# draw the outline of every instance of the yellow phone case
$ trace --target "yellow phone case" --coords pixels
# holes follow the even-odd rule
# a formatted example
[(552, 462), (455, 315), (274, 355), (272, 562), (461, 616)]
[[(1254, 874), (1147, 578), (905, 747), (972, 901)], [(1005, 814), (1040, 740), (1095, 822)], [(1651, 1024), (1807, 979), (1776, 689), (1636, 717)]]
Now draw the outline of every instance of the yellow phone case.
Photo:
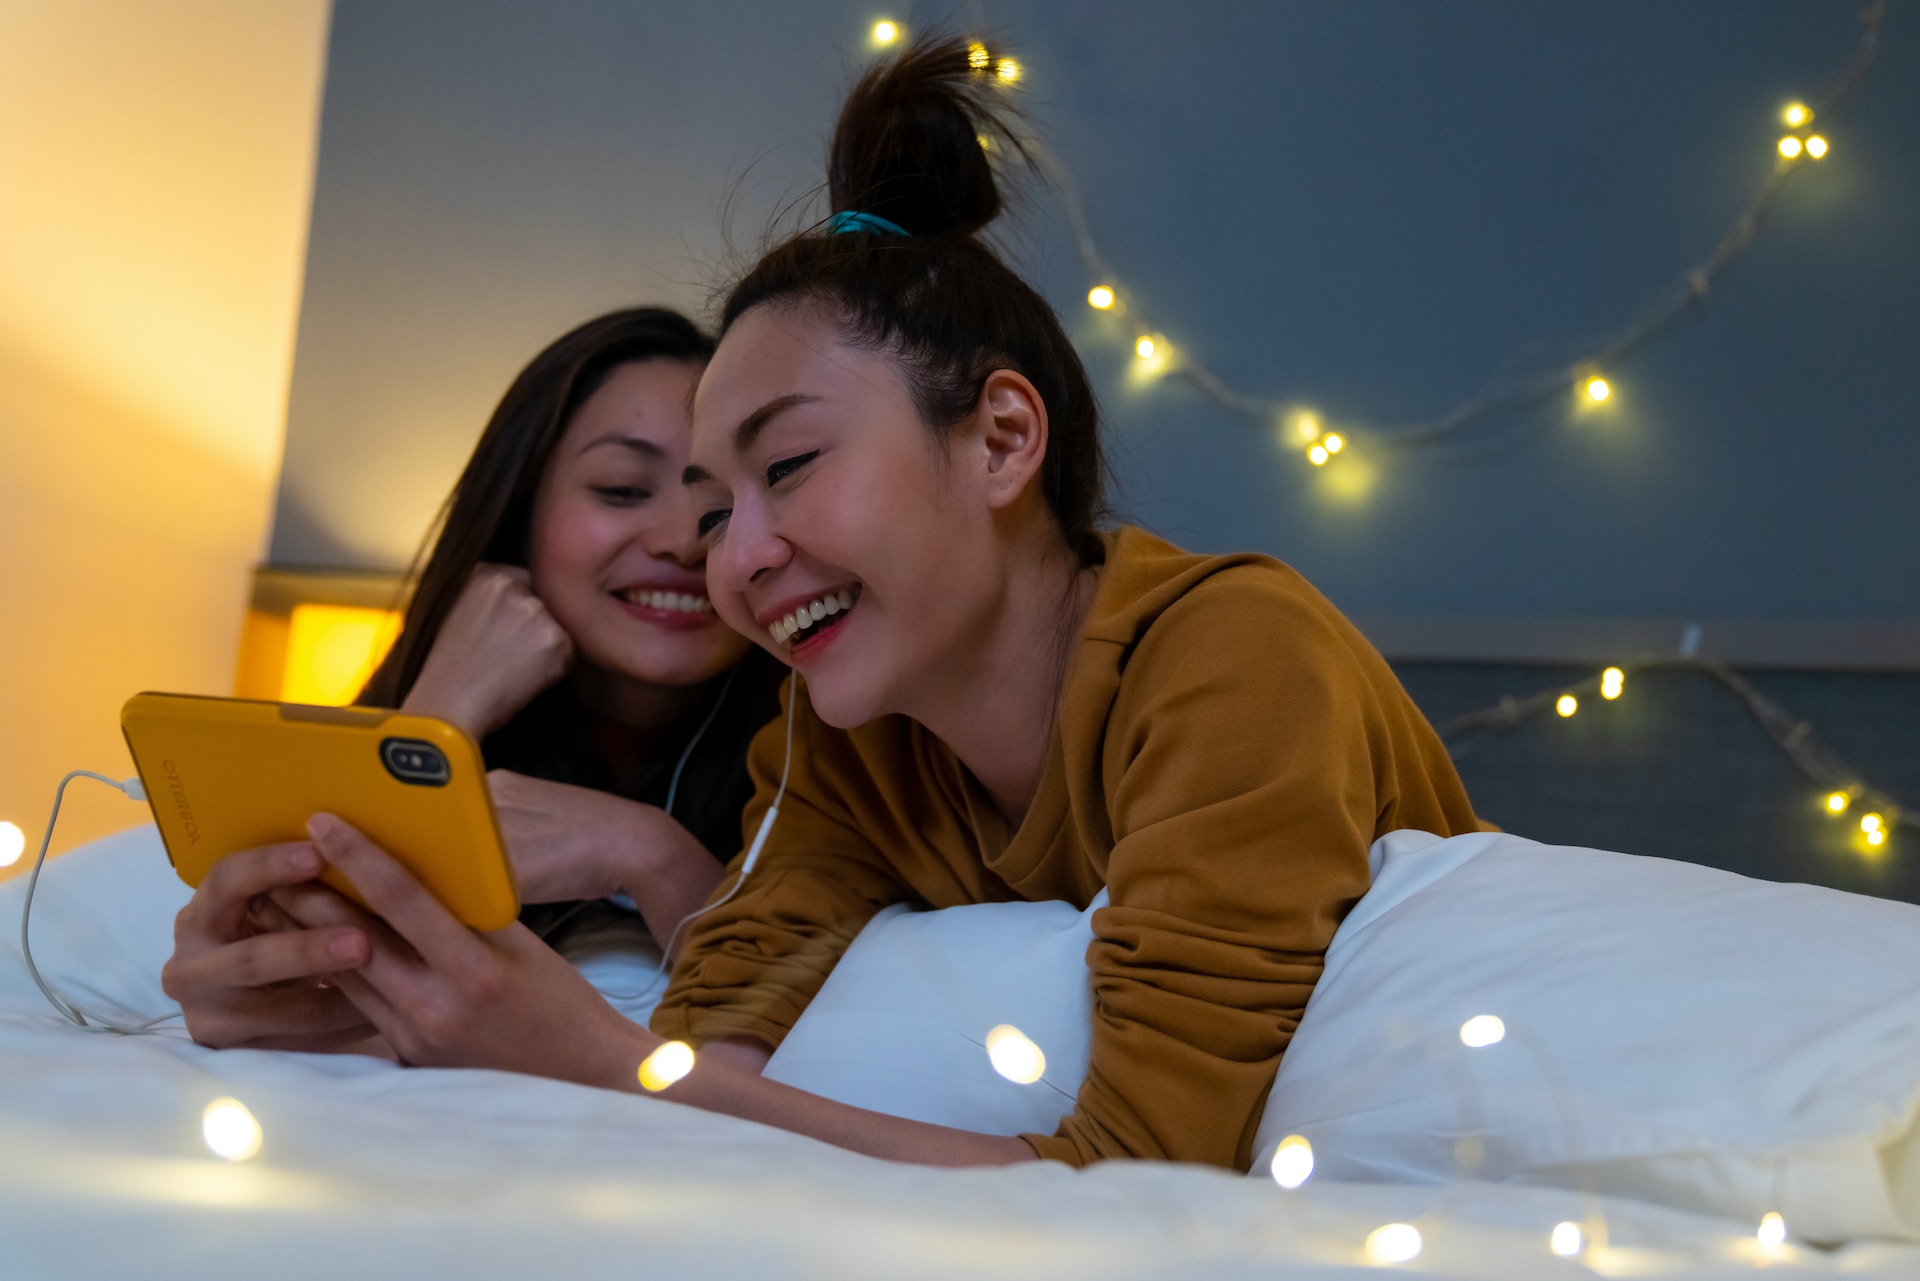
[[(197, 887), (211, 865), (223, 855), (259, 846), (306, 839), (305, 824), (315, 811), (335, 813), (401, 862), (461, 921), (480, 930), (502, 929), (518, 917), (518, 893), (499, 833), (480, 752), (462, 730), (435, 718), (367, 708), (335, 708), (163, 693), (140, 693), (124, 704), (122, 728), (174, 869), (188, 885)], [(359, 902), (359, 895), (330, 867), (321, 879)]]

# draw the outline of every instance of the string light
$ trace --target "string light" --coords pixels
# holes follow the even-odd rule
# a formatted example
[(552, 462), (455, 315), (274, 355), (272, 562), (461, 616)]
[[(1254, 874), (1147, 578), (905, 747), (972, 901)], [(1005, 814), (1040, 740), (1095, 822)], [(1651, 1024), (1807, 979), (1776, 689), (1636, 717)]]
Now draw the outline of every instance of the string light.
[[(1804, 165), (1775, 164), (1712, 253), (1681, 274), (1677, 288), (1607, 343), (1585, 357), (1546, 372), (1523, 371), (1498, 377), (1461, 403), (1435, 417), (1397, 427), (1365, 429), (1366, 438), (1379, 445), (1403, 450), (1435, 446), (1495, 417), (1517, 417), (1552, 405), (1571, 383), (1593, 404), (1608, 400), (1615, 390), (1610, 380), (1590, 372), (1598, 367), (1613, 370), (1686, 317), (1696, 315), (1722, 272), (1755, 242), (1760, 227), (1776, 204), (1781, 185), (1792, 180)], [(1027, 140), (1025, 147), (1058, 196), (1084, 269), (1092, 279), (1112, 282), (1117, 277), (1100, 248), (1070, 170), (1040, 140)], [(1822, 113), (1836, 110), (1856, 92), (1874, 64), (1888, 5), (1887, 0), (1867, 0), (1852, 59), (1823, 95)], [(1235, 389), (1184, 348), (1177, 372), (1203, 395), (1227, 411), (1266, 424), (1271, 422), (1281, 403)], [(1787, 135), (1779, 144), (1785, 158), (1826, 155), (1827, 140)], [(1796, 102), (1781, 116), (1795, 130), (1813, 120), (1813, 110)], [(970, 45), (970, 65), (983, 69), (992, 61), (984, 45)], [(1129, 309), (1140, 312), (1139, 300), (1129, 293)], [(1308, 461), (1324, 466), (1309, 450)]]
[[(1819, 802), (1832, 817), (1844, 814), (1859, 797), (1875, 811), (1861, 816), (1859, 829), (1868, 847), (1877, 848), (1888, 842), (1898, 824), (1920, 825), (1920, 813), (1867, 785), (1856, 770), (1817, 737), (1811, 726), (1761, 694), (1742, 676), (1716, 661), (1688, 656), (1639, 660), (1635, 668), (1679, 668), (1702, 673), (1741, 702), (1791, 764), (1818, 787)], [(1551, 709), (1566, 717), (1578, 710), (1578, 696), (1563, 689), (1548, 689), (1523, 699), (1504, 697), (1494, 705), (1450, 718), (1434, 727), (1452, 755), (1460, 755), (1463, 741), (1474, 736), (1506, 732)], [(1624, 688), (1625, 668), (1609, 667), (1589, 684), (1575, 687), (1582, 690), (1596, 687), (1609, 700)]]
[(1421, 1253), (1423, 1244), (1421, 1234), (1413, 1225), (1402, 1223), (1391, 1223), (1374, 1230), (1367, 1238), (1365, 1248), (1370, 1259), (1384, 1263), (1402, 1263), (1411, 1261)]
[(1337, 454), (1344, 448), (1345, 442), (1343, 437), (1337, 433), (1329, 433), (1321, 442), (1329, 454)]
[(1031, 1084), (1040, 1080), (1045, 1072), (1045, 1056), (1038, 1046), (1016, 1027), (1004, 1024), (991, 1029), (984, 1040), (993, 1067), (1002, 1077), (1020, 1084)]
[(1152, 337), (1143, 335), (1136, 341), (1135, 348), (1137, 357), (1143, 360), (1151, 360), (1157, 353), (1157, 344)]
[(1584, 1233), (1580, 1224), (1570, 1221), (1563, 1221), (1555, 1226), (1550, 1234), (1549, 1245), (1551, 1252), (1557, 1256), (1570, 1258), (1578, 1255), (1584, 1247)]
[(991, 54), (984, 44), (977, 42), (973, 42), (968, 45), (968, 56), (969, 66), (976, 70), (985, 70), (991, 63)]
[(1023, 68), (1017, 61), (1011, 58), (1001, 58), (995, 68), (997, 75), (1002, 82), (1012, 83), (1018, 81), (1023, 73)]
[(1798, 129), (1811, 122), (1813, 117), (1811, 110), (1801, 103), (1795, 102), (1786, 107), (1782, 114), (1783, 121), (1789, 128)]
[(1311, 1145), (1302, 1135), (1288, 1135), (1277, 1148), (1271, 1163), (1272, 1178), (1284, 1189), (1293, 1190), (1304, 1184), (1311, 1175), (1314, 1167), (1314, 1157)]
[(1098, 285), (1089, 290), (1088, 297), (1088, 302), (1091, 307), (1097, 310), (1107, 310), (1112, 308), (1116, 300), (1115, 292), (1111, 287), (1104, 285)]
[(1308, 450), (1308, 457), (1314, 466), (1324, 466), (1330, 458), (1330, 452), (1324, 444), (1316, 443)]
[(637, 1073), (638, 1083), (650, 1093), (660, 1092), (689, 1074), (695, 1065), (695, 1054), (691, 1046), (684, 1041), (670, 1040), (655, 1049), (640, 1064)]
[(0, 821), (0, 867), (10, 866), (19, 860), (24, 851), (26, 842), (23, 830), (16, 824), (10, 821)]
[(263, 1129), (248, 1109), (235, 1098), (223, 1097), (212, 1101), (203, 1111), (202, 1124), (203, 1140), (210, 1151), (226, 1160), (237, 1162), (250, 1159), (260, 1151), (263, 1141)]
[(1777, 1212), (1768, 1212), (1763, 1217), (1757, 1229), (1756, 1236), (1761, 1246), (1770, 1250), (1777, 1248), (1786, 1242), (1787, 1232), (1783, 1217)]
[(1469, 1048), (1484, 1048), (1498, 1043), (1504, 1039), (1506, 1030), (1503, 1020), (1493, 1015), (1478, 1015), (1467, 1020), (1460, 1028), (1459, 1035), (1461, 1042)]
[(901, 32), (899, 25), (893, 21), (884, 19), (875, 23), (872, 32), (872, 37), (875, 44), (882, 46), (891, 45), (899, 39)]

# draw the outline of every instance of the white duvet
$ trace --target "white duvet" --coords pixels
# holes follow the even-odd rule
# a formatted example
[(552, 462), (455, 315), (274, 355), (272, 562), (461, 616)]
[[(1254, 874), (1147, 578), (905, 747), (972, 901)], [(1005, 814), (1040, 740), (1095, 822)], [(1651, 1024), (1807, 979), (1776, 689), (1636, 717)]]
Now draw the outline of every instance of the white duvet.
[[(358, 1058), (200, 1049), (175, 1030), (131, 1039), (69, 1028), (39, 997), (11, 944), (24, 878), (0, 887), (0, 1082), (0, 1278), (421, 1277), (1327, 1277), (1375, 1274), (1364, 1241), (1382, 1223), (1414, 1223), (1423, 1252), (1398, 1270), (1429, 1275), (1532, 1280), (1557, 1276), (1738, 1277), (1754, 1273), (1920, 1279), (1920, 1249), (1868, 1243), (1829, 1253), (1789, 1245), (1766, 1252), (1747, 1225), (1548, 1189), (1467, 1183), (1425, 1188), (1311, 1181), (1295, 1192), (1219, 1170), (1115, 1161), (1082, 1172), (1043, 1162), (1016, 1169), (954, 1172), (888, 1165), (780, 1132), (650, 1099), (489, 1072), (410, 1069)], [(54, 861), (45, 873), (35, 915), (36, 957), (70, 998), (126, 1016), (163, 1010), (155, 978), (184, 889), (173, 880), (151, 829), (141, 828)], [(201, 1109), (219, 1095), (239, 1098), (261, 1122), (266, 1141), (255, 1159), (234, 1165), (212, 1156), (200, 1138)], [(1574, 1262), (1548, 1252), (1553, 1224), (1604, 1214), (1609, 1245)], [(645, 992), (651, 957), (640, 947), (625, 962), (602, 951), (588, 972), (626, 997)]]

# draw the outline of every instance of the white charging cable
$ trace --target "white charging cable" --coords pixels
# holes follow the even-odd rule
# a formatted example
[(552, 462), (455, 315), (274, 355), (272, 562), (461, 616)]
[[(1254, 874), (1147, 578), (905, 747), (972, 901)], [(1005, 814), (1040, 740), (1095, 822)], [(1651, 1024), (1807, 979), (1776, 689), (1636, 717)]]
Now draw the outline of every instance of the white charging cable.
[(56, 796), (26, 889), (21, 916), (20, 945), (23, 958), (31, 976), (49, 1003), (72, 1024), (87, 1031), (134, 1035), (149, 1032), (161, 1024), (183, 1016), (178, 1010), (131, 1025), (118, 1023), (96, 1014), (90, 1015), (58, 991), (43, 977), (33, 959), (30, 942), (30, 920), (35, 889), (49, 850), (66, 789), (75, 778), (87, 778), (106, 784), (136, 801), (145, 802), (148, 796), (138, 777), (121, 780), (87, 770), (73, 770), (63, 777), (56, 790)]
[(797, 673), (794, 678), (796, 685), (789, 693), (785, 730), (785, 757), (781, 778), (775, 797), (761, 821), (733, 884), (721, 898), (684, 916), (675, 927), (662, 950), (660, 972), (639, 999), (644, 999), (666, 981), (671, 972), (674, 948), (684, 929), (693, 920), (722, 906), (735, 896), (757, 863), (777, 819), (780, 805), (786, 791), (791, 768), (794, 710), (798, 696)]

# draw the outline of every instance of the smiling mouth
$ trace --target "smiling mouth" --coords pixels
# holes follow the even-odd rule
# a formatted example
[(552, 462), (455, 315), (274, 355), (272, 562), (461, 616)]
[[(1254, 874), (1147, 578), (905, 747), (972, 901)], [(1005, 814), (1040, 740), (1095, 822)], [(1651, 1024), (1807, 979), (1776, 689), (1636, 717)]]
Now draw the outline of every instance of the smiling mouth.
[(836, 622), (839, 616), (852, 609), (860, 594), (860, 587), (855, 586), (822, 595), (770, 625), (768, 631), (777, 645), (786, 646), (802, 641)]
[(636, 606), (689, 614), (703, 614), (711, 612), (712, 606), (709, 598), (703, 595), (662, 591), (633, 589), (614, 593), (617, 598)]

